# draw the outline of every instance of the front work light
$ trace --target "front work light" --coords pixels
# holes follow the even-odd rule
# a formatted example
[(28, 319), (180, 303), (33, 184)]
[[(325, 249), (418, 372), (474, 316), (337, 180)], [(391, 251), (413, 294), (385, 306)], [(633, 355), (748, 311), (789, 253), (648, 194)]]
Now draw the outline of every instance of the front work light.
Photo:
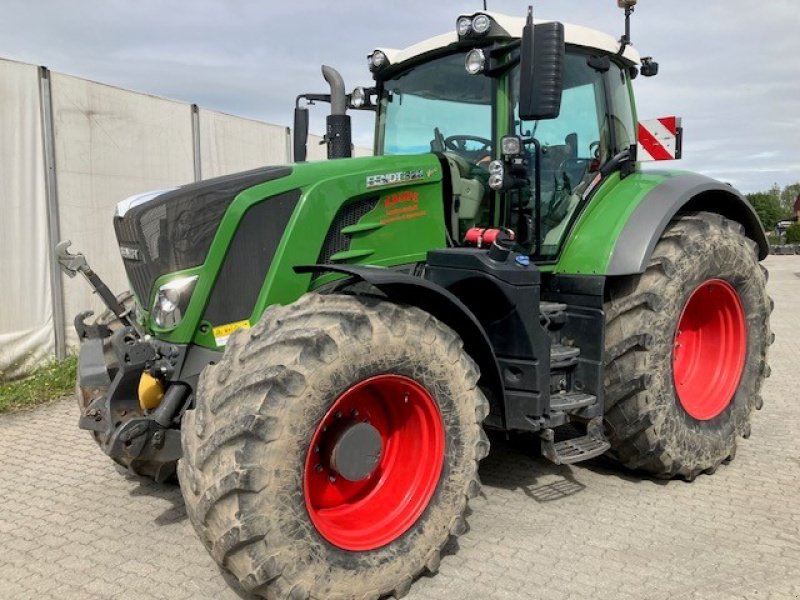
[(368, 56), (368, 62), (370, 71), (376, 71), (381, 69), (389, 64), (388, 58), (384, 52), (380, 50), (376, 50)]
[(177, 278), (165, 284), (158, 289), (153, 303), (152, 318), (159, 327), (166, 329), (176, 327), (183, 318), (199, 276)]
[(501, 144), (502, 154), (507, 157), (516, 157), (522, 155), (522, 141), (520, 137), (516, 136), (504, 136), (501, 140)]
[(491, 19), (487, 15), (483, 14), (477, 14), (473, 19), (471, 25), (473, 31), (478, 35), (482, 35), (488, 32), (491, 27)]
[(469, 34), (472, 28), (472, 20), (468, 17), (460, 17), (457, 22), (457, 32), (459, 37), (463, 37)]
[(492, 29), (495, 23), (489, 15), (481, 13), (470, 16), (462, 16), (458, 18), (456, 25), (457, 33), (460, 39), (471, 37), (475, 38), (487, 35)]
[(356, 87), (351, 95), (351, 106), (356, 109), (364, 107), (367, 103), (367, 96), (365, 88), (361, 87)]
[(465, 64), (467, 72), (472, 75), (476, 75), (480, 73), (484, 70), (486, 59), (484, 52), (480, 49), (472, 49), (466, 56)]

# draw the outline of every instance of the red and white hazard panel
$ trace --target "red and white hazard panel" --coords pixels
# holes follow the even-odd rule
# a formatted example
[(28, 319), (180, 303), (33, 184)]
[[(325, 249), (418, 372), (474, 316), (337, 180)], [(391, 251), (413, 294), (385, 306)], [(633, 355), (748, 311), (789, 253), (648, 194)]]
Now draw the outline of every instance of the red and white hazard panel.
[(682, 137), (683, 131), (680, 117), (672, 116), (638, 122), (638, 151), (637, 158), (641, 161), (653, 161), (676, 160), (681, 158), (682, 150)]

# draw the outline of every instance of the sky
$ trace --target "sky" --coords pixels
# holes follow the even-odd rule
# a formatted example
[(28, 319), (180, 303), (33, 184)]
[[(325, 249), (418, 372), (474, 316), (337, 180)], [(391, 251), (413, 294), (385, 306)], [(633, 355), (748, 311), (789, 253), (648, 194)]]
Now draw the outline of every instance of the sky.
[[(290, 126), (295, 97), (302, 92), (326, 92), (319, 65), (325, 63), (340, 69), (348, 88), (371, 83), (365, 56), (377, 46), (401, 48), (453, 28), (458, 15), (480, 11), (483, 0), (405, 0), (401, 2), (350, 0), (308, 0), (291, 2), (228, 0), (71, 0), (0, 0), (0, 57), (43, 65), (53, 70), (143, 92), (192, 103), (231, 114)], [(643, 56), (653, 56), (661, 65), (660, 75), (634, 81), (640, 119), (681, 115), (684, 128), (684, 159), (673, 166), (703, 173), (730, 183), (747, 193), (800, 181), (800, 7), (797, 0), (640, 0), (633, 18), (632, 41)], [(617, 36), (622, 34), (624, 19), (614, 0), (533, 0), (536, 19), (558, 20), (593, 27)], [(488, 0), (489, 9), (524, 17), (528, 1)], [(356, 144), (371, 146), (371, 122), (364, 114), (354, 116)], [(324, 129), (325, 106), (316, 106), (312, 118), (312, 132)]]

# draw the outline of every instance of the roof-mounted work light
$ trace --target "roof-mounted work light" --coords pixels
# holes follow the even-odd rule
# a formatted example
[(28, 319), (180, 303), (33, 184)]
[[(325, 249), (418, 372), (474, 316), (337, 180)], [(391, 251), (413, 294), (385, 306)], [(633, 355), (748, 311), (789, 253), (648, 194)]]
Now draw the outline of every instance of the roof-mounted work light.
[(472, 38), (480, 38), (489, 35), (496, 27), (496, 23), (489, 15), (480, 13), (470, 16), (462, 16), (458, 18), (456, 28), (459, 39)]
[(389, 65), (390, 63), (388, 58), (384, 52), (380, 50), (376, 50), (368, 56), (368, 63), (370, 71), (374, 72), (382, 69)]

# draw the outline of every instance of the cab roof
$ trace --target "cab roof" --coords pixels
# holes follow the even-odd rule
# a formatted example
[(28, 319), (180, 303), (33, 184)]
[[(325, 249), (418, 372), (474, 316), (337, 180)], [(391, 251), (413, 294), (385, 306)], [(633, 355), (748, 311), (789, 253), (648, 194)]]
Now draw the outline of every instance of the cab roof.
[[(396, 67), (404, 62), (412, 60), (424, 54), (459, 43), (459, 39), (456, 29), (454, 19), (451, 31), (425, 40), (403, 49), (377, 48), (385, 53), (392, 67)], [(613, 54), (618, 52), (620, 45), (619, 40), (606, 33), (582, 26), (564, 23), (566, 44), (604, 51)], [(490, 11), (481, 11), (474, 14), (486, 14), (508, 33), (510, 38), (521, 38), (526, 21), (525, 17), (517, 17)], [(634, 64), (640, 64), (641, 60), (639, 52), (631, 46), (627, 46), (622, 57)], [(537, 25), (546, 21), (536, 20)]]

